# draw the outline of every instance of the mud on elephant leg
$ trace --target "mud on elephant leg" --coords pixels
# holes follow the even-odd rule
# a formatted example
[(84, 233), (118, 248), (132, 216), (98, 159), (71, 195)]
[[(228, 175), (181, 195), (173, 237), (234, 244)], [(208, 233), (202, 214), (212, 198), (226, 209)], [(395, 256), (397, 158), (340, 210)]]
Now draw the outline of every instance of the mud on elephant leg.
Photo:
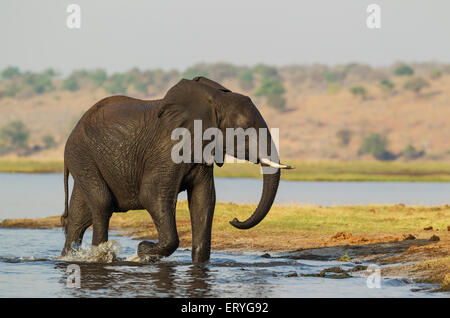
[(154, 243), (146, 241), (142, 241), (139, 245), (137, 251), (138, 255), (141, 259), (145, 259), (149, 257), (165, 257), (170, 255), (179, 247), (179, 239), (176, 227), (175, 212), (176, 200), (167, 200), (157, 199), (155, 203), (148, 199), (144, 206), (150, 214), (152, 218), (158, 233), (158, 243)]
[(92, 224), (92, 217), (91, 212), (89, 208), (82, 197), (78, 186), (75, 184), (72, 194), (69, 207), (69, 212), (67, 216), (64, 220), (64, 226), (66, 234), (66, 239), (64, 247), (62, 251), (61, 255), (66, 255), (69, 250), (74, 246), (80, 246), (86, 229)]

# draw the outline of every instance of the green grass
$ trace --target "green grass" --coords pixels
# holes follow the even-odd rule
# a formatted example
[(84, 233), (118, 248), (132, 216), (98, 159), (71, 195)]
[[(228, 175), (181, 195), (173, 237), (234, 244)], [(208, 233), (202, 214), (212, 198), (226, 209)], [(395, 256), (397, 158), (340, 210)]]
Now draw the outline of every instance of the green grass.
[[(394, 162), (362, 161), (286, 161), (285, 163), (294, 166), (295, 169), (282, 171), (282, 180), (323, 181), (427, 181), (450, 182), (450, 163), (442, 162)], [(246, 163), (240, 164), (226, 164), (221, 168), (215, 169), (215, 175), (218, 177), (234, 177), (261, 178), (261, 175), (259, 166)]]
[[(447, 227), (450, 223), (450, 205), (436, 207), (394, 205), (344, 206), (323, 207), (308, 205), (289, 206), (281, 205), (274, 205), (264, 221), (251, 230), (243, 231), (234, 228), (228, 222), (236, 217), (242, 221), (249, 217), (256, 208), (255, 204), (238, 204), (217, 202), (215, 211), (213, 231), (217, 234), (240, 235), (245, 232), (250, 235), (275, 234), (285, 237), (296, 234), (303, 234), (317, 236), (327, 236), (344, 231), (357, 235), (372, 234), (392, 234), (422, 231), (424, 227), (432, 226), (434, 230), (447, 231)], [(128, 229), (139, 231), (155, 231), (152, 221), (147, 211), (137, 210), (126, 213), (114, 213), (111, 219), (111, 226), (115, 228)], [(59, 216), (30, 220), (17, 219), (2, 221), (0, 227), (47, 227), (60, 226)], [(187, 201), (177, 203), (177, 226), (180, 236), (190, 235), (190, 216)]]
[[(367, 161), (286, 161), (296, 169), (288, 170), (283, 170), (281, 179), (285, 180), (322, 181), (419, 181), (450, 182), (450, 163), (444, 162), (389, 162)], [(63, 162), (58, 160), (0, 159), (0, 172), (46, 173), (51, 172), (63, 172)], [(226, 164), (221, 168), (215, 167), (215, 177), (244, 178), (261, 178), (260, 167), (249, 163), (242, 163), (238, 164)]]

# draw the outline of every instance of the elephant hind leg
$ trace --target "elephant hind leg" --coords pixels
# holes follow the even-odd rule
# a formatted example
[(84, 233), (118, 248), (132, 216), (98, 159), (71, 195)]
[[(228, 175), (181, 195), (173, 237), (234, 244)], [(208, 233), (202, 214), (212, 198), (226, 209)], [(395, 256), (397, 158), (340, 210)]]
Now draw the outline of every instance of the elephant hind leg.
[(64, 247), (61, 254), (64, 255), (69, 251), (73, 244), (77, 245), (81, 245), (84, 233), (89, 226), (92, 225), (92, 217), (91, 212), (89, 208), (81, 195), (79, 187), (75, 184), (71, 197), (69, 207), (69, 212), (65, 219), (65, 225), (66, 239)]

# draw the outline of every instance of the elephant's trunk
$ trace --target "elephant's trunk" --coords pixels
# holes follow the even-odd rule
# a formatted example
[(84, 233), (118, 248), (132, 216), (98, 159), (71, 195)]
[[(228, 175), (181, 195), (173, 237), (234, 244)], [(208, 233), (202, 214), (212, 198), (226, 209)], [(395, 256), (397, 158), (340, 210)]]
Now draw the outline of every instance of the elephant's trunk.
[(253, 214), (245, 221), (241, 222), (236, 218), (229, 223), (239, 229), (249, 229), (257, 225), (262, 221), (269, 211), (272, 205), (276, 195), (280, 179), (280, 169), (276, 167), (276, 172), (271, 174), (263, 174), (263, 190), (261, 198), (257, 207)]

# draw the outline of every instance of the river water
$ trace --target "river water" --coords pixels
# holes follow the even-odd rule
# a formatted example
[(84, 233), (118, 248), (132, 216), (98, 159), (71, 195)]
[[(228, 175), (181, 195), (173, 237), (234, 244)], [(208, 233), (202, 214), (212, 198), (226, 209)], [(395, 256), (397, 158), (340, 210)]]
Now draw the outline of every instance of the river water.
[[(116, 241), (106, 252), (93, 249), (86, 244), (82, 250), (90, 253), (75, 254), (71, 259), (58, 259), (64, 240), (64, 235), (60, 229), (46, 230), (20, 229), (0, 229), (0, 297), (133, 297), (137, 296), (152, 297), (442, 297), (442, 293), (431, 293), (426, 291), (436, 286), (417, 284), (400, 279), (382, 277), (380, 288), (368, 288), (366, 276), (352, 273), (350, 278), (341, 279), (301, 276), (318, 273), (325, 268), (339, 266), (348, 270), (358, 264), (332, 261), (298, 260), (291, 259), (281, 254), (276, 254), (269, 258), (262, 257), (260, 253), (244, 253), (212, 251), (210, 263), (201, 267), (192, 265), (189, 250), (178, 249), (174, 254), (153, 264), (144, 264), (131, 261), (137, 249), (138, 241), (110, 232), (110, 240)], [(276, 203), (283, 204), (293, 203), (326, 205), (355, 204), (392, 204), (396, 203), (434, 205), (449, 204), (450, 183), (328, 182), (293, 182), (281, 181)], [(0, 218), (42, 217), (61, 214), (64, 200), (62, 174), (6, 174), (0, 173)], [(262, 180), (216, 178), (217, 201), (230, 201), (240, 203), (254, 203), (259, 199), (262, 186)], [(80, 267), (80, 288), (72, 288), (68, 283), (67, 267), (74, 263)], [(113, 262), (100, 261), (104, 253), (117, 256)], [(90, 242), (92, 233), (88, 229), (84, 242)], [(180, 194), (180, 199), (185, 199), (185, 194)], [(294, 273), (298, 276), (288, 277)]]
[[(326, 206), (333, 205), (395, 204), (400, 203), (411, 205), (439, 205), (450, 204), (450, 183), (440, 182), (319, 182), (281, 181), (275, 202), (277, 204), (310, 204)], [(0, 173), (0, 219), (9, 218), (29, 218), (42, 217), (61, 214), (64, 208), (63, 174), (12, 174)], [(239, 203), (255, 203), (259, 200), (262, 189), (262, 180), (241, 178), (215, 178), (217, 201), (223, 201)], [(186, 200), (186, 195), (185, 192), (179, 194), (179, 200)]]
[[(368, 288), (367, 278), (361, 275), (343, 279), (308, 277), (301, 277), (302, 274), (312, 274), (333, 266), (340, 266), (344, 269), (350, 269), (356, 265), (351, 263), (328, 261), (297, 260), (281, 257), (276, 254), (269, 258), (262, 257), (261, 253), (229, 253), (222, 251), (213, 251), (210, 263), (204, 266), (194, 266), (191, 262), (190, 250), (179, 249), (171, 256), (152, 264), (142, 264), (125, 260), (135, 254), (138, 242), (127, 237), (117, 236), (113, 231), (109, 238), (120, 247), (118, 259), (110, 263), (88, 263), (86, 253), (67, 261), (57, 259), (64, 239), (61, 229), (45, 230), (19, 229), (0, 229), (0, 297), (229, 297), (233, 298), (246, 297), (442, 297), (442, 294), (411, 290), (434, 287), (427, 285), (413, 284), (400, 279), (381, 278), (380, 288)], [(80, 288), (74, 287), (71, 271), (67, 272), (69, 264), (78, 264), (80, 271)], [(91, 230), (86, 233), (86, 242), (91, 240)], [(298, 277), (285, 277), (296, 272)]]

